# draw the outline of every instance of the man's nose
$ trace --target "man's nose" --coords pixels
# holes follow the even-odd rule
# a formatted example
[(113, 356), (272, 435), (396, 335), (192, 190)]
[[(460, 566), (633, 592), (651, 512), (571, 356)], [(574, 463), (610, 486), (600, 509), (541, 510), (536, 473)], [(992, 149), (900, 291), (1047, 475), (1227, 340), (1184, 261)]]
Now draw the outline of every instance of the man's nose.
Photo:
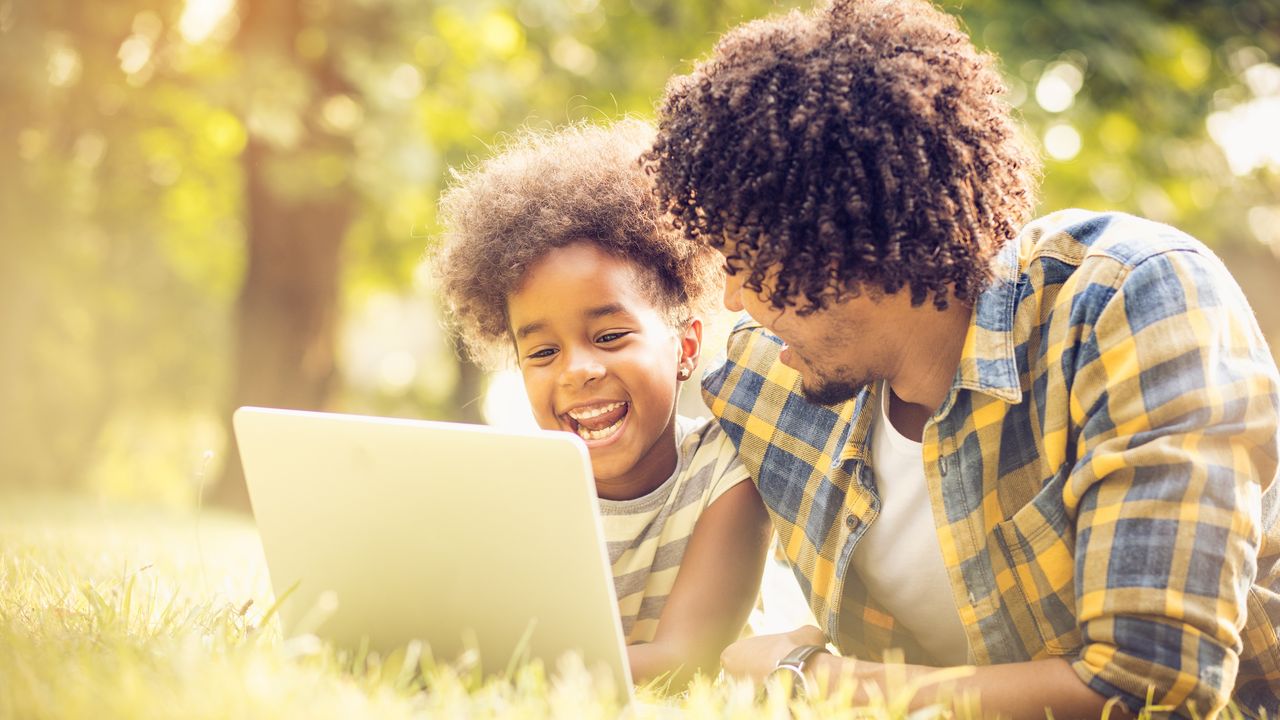
[(726, 279), (723, 302), (726, 309), (733, 312), (740, 312), (744, 310), (744, 306), (742, 302), (741, 295), (743, 283), (740, 272), (737, 277), (730, 275)]

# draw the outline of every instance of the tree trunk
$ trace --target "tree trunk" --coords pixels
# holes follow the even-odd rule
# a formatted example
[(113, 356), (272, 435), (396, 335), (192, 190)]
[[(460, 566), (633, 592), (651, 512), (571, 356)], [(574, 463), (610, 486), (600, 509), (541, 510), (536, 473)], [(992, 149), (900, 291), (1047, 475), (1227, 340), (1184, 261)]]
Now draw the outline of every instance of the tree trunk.
[[(245, 405), (317, 410), (324, 408), (336, 384), (335, 349), (340, 294), (339, 289), (343, 239), (354, 214), (355, 193), (346, 181), (335, 187), (317, 187), (300, 178), (307, 187), (280, 187), (280, 177), (300, 177), (296, 171), (316, 150), (350, 159), (354, 153), (349, 140), (326, 135), (310, 126), (296, 147), (285, 149), (251, 137), (243, 156), (248, 254), (247, 270), (236, 309), (236, 341), (230, 410)], [(246, 72), (253, 73), (253, 57), (271, 56), (278, 60), (291, 57), (293, 42), (305, 24), (296, 3), (262, 0), (243, 4), (240, 46), (245, 50)], [(233, 509), (248, 511), (250, 505), (233, 436), (229, 433), (223, 476), (210, 496), (214, 503)], [(312, 110), (341, 83), (324, 61), (299, 68), (305, 70), (312, 85)], [(270, 172), (284, 167), (294, 172)]]

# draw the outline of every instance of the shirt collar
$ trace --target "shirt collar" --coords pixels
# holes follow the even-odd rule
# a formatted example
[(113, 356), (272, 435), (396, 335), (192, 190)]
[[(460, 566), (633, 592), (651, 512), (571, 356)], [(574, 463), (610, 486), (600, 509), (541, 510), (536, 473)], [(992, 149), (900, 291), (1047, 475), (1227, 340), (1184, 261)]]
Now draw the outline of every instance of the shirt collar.
[(963, 347), (961, 360), (953, 386), (985, 393), (1011, 403), (1021, 402), (1022, 394), (1015, 351), (1014, 323), (1019, 294), (1020, 266), (1019, 252), (1021, 243), (1016, 239), (1007, 243), (998, 253), (993, 264), (994, 274), (993, 283), (978, 296)]

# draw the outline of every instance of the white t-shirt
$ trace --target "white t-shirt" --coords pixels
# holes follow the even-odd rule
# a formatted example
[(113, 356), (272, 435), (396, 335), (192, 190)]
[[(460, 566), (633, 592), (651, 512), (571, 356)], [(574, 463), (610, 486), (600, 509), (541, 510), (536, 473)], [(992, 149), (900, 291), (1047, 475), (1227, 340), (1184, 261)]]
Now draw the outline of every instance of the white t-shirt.
[(715, 421), (677, 417), (676, 437), (679, 457), (674, 473), (660, 486), (644, 496), (630, 500), (599, 500), (624, 634), (628, 644), (652, 641), (660, 615), (677, 576), (685, 550), (700, 516), (709, 506), (729, 489), (742, 482), (750, 482), (749, 474), (738, 459), (733, 443)]
[(966, 664), (968, 647), (942, 557), (925, 477), (921, 444), (905, 437), (894, 428), (888, 417), (889, 387), (883, 382), (880, 387), (881, 403), (874, 421), (871, 448), (872, 469), (881, 502), (880, 512), (858, 543), (851, 560), (854, 571), (875, 598), (890, 612), (943, 667)]

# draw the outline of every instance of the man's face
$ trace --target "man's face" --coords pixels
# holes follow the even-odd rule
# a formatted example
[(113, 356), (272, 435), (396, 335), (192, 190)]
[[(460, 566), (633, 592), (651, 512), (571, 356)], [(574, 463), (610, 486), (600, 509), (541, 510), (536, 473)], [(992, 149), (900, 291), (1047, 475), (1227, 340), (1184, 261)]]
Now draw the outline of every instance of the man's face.
[(882, 314), (875, 301), (865, 296), (850, 299), (806, 315), (799, 315), (794, 307), (777, 310), (767, 300), (773, 273), (767, 273), (761, 292), (757, 293), (743, 286), (748, 273), (742, 269), (726, 278), (724, 306), (734, 312), (744, 311), (785, 343), (779, 359), (786, 365), (798, 371), (802, 379), (802, 394), (811, 402), (830, 405), (850, 400), (865, 386), (885, 377), (887, 352), (877, 325)]

